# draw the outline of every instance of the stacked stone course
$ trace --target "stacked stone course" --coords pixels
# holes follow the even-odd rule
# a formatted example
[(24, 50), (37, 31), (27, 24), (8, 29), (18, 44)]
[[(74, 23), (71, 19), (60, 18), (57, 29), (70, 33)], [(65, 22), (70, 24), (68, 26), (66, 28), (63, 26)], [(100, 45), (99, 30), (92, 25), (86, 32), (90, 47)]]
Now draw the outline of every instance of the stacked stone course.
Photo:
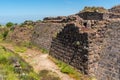
[(51, 44), (52, 38), (52, 37), (57, 36), (57, 32), (58, 32), (62, 29), (63, 25), (64, 24), (50, 23), (40, 23), (36, 24), (36, 25), (33, 31), (32, 39), (32, 43), (41, 48), (43, 48), (49, 50)]
[(109, 14), (108, 13), (104, 13), (94, 12), (84, 12), (76, 14), (78, 15), (85, 20), (101, 20), (108, 19), (109, 18)]
[[(119, 74), (120, 74), (120, 53), (119, 39), (120, 33), (120, 26), (119, 22), (114, 22), (116, 23), (106, 24), (108, 25), (102, 25), (97, 28), (95, 32), (84, 32), (80, 31), (79, 27), (78, 27), (74, 25), (66, 25), (63, 30), (59, 33), (58, 34), (56, 38), (53, 38), (50, 50), (50, 55), (54, 57), (67, 63), (76, 68), (82, 72), (91, 76), (96, 76), (97, 80), (119, 80), (120, 78)], [(112, 24), (112, 28), (111, 29), (111, 24)], [(110, 48), (112, 47), (113, 49)]]
[(76, 27), (73, 26), (75, 25), (66, 25), (64, 29), (63, 28), (62, 32), (58, 33), (57, 37), (53, 39), (51, 46), (50, 53), (50, 55), (67, 63), (71, 65), (84, 72), (85, 73), (86, 73), (88, 72), (84, 70), (88, 70), (87, 69), (88, 64), (87, 66), (88, 58), (87, 60), (88, 52), (86, 48), (88, 47), (88, 40), (87, 38), (88, 34), (86, 33), (79, 33), (79, 29)]
[[(119, 14), (111, 13), (107, 13), (89, 12), (83, 12), (74, 15), (54, 18), (46, 18), (41, 22), (35, 23), (35, 25), (34, 29), (27, 32), (24, 36), (24, 37), (29, 37), (27, 39), (29, 40), (31, 37), (31, 42), (41, 48), (43, 48), (49, 50), (49, 54), (53, 57), (66, 63), (76, 68), (85, 74), (87, 74), (91, 76), (95, 76), (97, 79), (98, 80), (120, 80), (120, 21), (116, 21), (119, 19), (120, 19), (120, 15)], [(25, 33), (26, 28), (24, 30), (21, 26), (19, 30), (19, 27), (18, 29), (16, 28), (12, 34), (16, 34), (20, 31), (22, 31), (18, 34), (23, 34), (24, 31)], [(14, 38), (19, 39), (21, 38), (24, 42), (26, 39), (26, 38), (25, 39), (16, 35), (10, 36)], [(32, 35), (28, 33), (32, 32)], [(31, 36), (26, 36), (29, 34)], [(118, 11), (116, 12), (119, 12), (119, 10), (117, 9)]]

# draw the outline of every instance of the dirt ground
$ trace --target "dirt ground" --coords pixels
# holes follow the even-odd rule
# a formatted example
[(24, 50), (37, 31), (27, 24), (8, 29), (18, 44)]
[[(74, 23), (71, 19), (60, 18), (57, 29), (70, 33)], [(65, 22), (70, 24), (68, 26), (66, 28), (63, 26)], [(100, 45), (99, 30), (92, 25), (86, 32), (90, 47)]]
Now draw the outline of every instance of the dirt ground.
[[(23, 53), (19, 53), (20, 56), (27, 62), (28, 62), (29, 65), (33, 67), (34, 71), (38, 73), (42, 70), (47, 70), (57, 73), (57, 74), (61, 79), (62, 80), (75, 80), (68, 75), (63, 73), (62, 73), (55, 63), (53, 62), (51, 62), (53, 61), (49, 59), (49, 55), (47, 54), (42, 53), (38, 50), (32, 49), (26, 49), (28, 50)], [(0, 45), (4, 46), (4, 47), (9, 49), (13, 51), (14, 51), (14, 48), (12, 44), (7, 44), (3, 43), (5, 44), (0, 44)]]

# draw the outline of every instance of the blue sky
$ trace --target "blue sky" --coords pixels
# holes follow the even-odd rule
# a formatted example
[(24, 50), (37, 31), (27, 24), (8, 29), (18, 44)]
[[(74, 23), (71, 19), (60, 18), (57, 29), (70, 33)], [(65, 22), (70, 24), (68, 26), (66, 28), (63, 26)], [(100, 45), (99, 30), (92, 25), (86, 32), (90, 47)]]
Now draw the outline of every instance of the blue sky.
[(106, 8), (111, 8), (112, 6), (120, 4), (120, 0), (0, 0), (0, 23), (5, 23), (10, 21), (15, 22), (23, 22), (25, 20), (33, 20), (42, 19), (43, 17), (50, 16), (64, 16), (73, 14), (78, 12), (86, 6), (102, 6)]

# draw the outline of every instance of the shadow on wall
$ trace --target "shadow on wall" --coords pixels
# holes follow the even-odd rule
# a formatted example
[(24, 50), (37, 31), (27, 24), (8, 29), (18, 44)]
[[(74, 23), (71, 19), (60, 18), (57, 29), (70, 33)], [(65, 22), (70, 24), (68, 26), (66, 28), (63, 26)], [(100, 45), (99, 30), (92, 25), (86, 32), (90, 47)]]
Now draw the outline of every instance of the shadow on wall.
[(87, 73), (87, 65), (88, 57), (87, 59), (88, 53), (88, 34), (86, 33), (80, 33), (79, 28), (77, 27), (73, 24), (68, 24), (70, 25), (66, 25), (62, 31), (58, 33), (56, 38), (53, 38), (50, 50), (50, 55), (69, 64), (83, 72), (83, 73)]

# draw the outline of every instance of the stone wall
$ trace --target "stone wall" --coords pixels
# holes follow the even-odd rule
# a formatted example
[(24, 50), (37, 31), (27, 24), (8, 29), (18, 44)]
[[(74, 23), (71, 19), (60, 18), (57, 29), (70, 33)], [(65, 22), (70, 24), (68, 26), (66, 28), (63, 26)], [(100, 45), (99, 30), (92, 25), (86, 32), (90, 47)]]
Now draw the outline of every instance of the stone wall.
[(115, 6), (110, 9), (109, 8), (109, 12), (116, 13), (120, 14), (120, 5), (116, 5), (118, 6)]
[(87, 65), (88, 60), (87, 55), (88, 57), (88, 49), (87, 51), (88, 43), (88, 34), (86, 33), (79, 33), (79, 28), (72, 24), (68, 24), (70, 25), (66, 25), (63, 30), (59, 33), (58, 34), (55, 39), (54, 37), (53, 39), (50, 50), (50, 55), (56, 58), (57, 59), (61, 60), (73, 66), (79, 70), (80, 70), (85, 73), (87, 73), (88, 68), (87, 70), (88, 63)]
[(85, 20), (101, 20), (108, 19), (109, 18), (109, 14), (105, 13), (92, 12), (84, 12), (77, 14), (78, 15)]
[(101, 51), (100, 60), (98, 62), (97, 69), (96, 67), (95, 74), (98, 80), (120, 80), (120, 36), (119, 38), (120, 34), (120, 22), (114, 22), (116, 23), (111, 23), (111, 24), (107, 26), (107, 29), (105, 33), (105, 37), (104, 41), (106, 41), (103, 43), (106, 43)]
[(109, 16), (109, 18), (116, 19), (116, 18), (120, 18), (120, 14), (116, 14), (110, 13)]
[(30, 42), (31, 40), (33, 28), (29, 27), (31, 28), (27, 27), (23, 27), (18, 26), (14, 27), (12, 30), (11, 28), (11, 32), (10, 30), (6, 40), (14, 42), (18, 44), (19, 43), (26, 42)]
[(69, 25), (65, 26), (63, 30), (55, 37), (57, 38), (53, 38), (50, 50), (50, 55), (71, 65), (76, 68), (82, 72), (91, 76), (96, 76), (97, 80), (119, 80), (120, 78), (119, 73), (120, 75), (120, 46), (119, 42), (120, 30), (120, 22), (113, 22), (115, 23), (111, 23), (104, 25), (98, 25), (98, 26), (95, 31), (89, 32), (82, 32), (80, 28), (74, 25)]
[(59, 29), (60, 31), (63, 26), (63, 24), (53, 23), (38, 23), (37, 25), (36, 23), (36, 27), (35, 25), (33, 32), (34, 30), (32, 37), (32, 43), (36, 45), (41, 48), (43, 48), (49, 50), (51, 44), (52, 38), (53, 37), (57, 36), (57, 34), (59, 31)]

